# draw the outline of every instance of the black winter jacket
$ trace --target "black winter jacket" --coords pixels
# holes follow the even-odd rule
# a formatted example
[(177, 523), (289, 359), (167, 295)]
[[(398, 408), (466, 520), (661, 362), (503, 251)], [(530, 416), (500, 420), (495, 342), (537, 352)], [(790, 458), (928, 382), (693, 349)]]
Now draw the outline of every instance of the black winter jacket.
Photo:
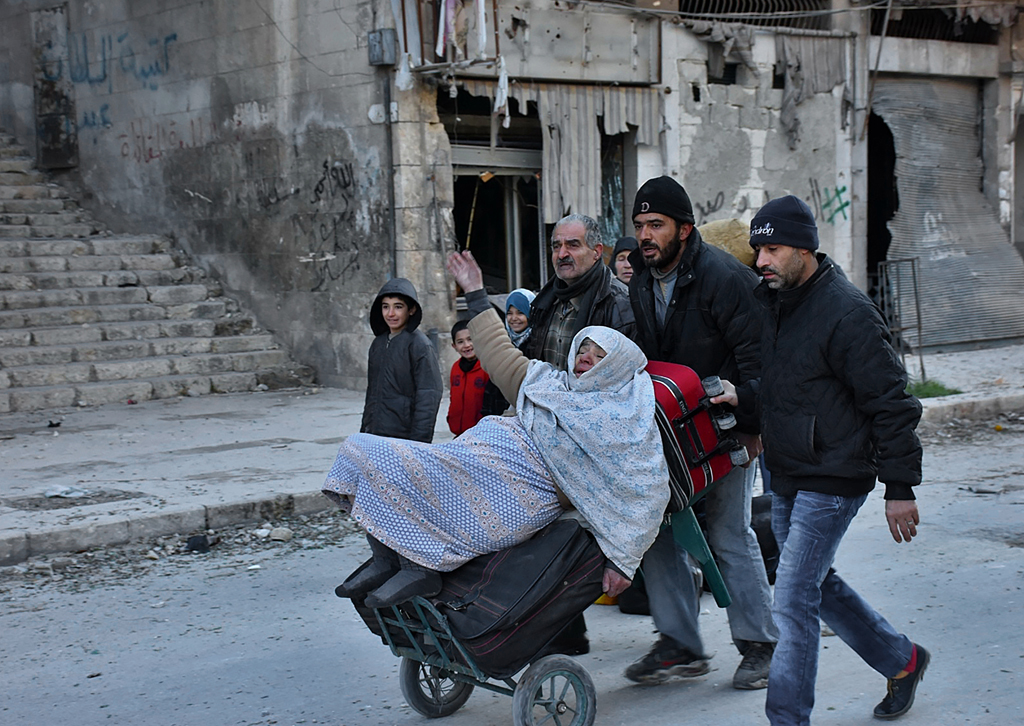
[(840, 269), (825, 255), (818, 254), (819, 267), (806, 283), (792, 290), (774, 291), (763, 282), (756, 293), (770, 311), (762, 340), (763, 372), (760, 389), (762, 438), (773, 491), (789, 497), (801, 490), (844, 496), (859, 496), (873, 489), (876, 477), (886, 485), (886, 499), (915, 499), (911, 487), (921, 481), (922, 448), (915, 429), (922, 413), (919, 401), (906, 392), (907, 375), (891, 344), (887, 327), (873, 302), (843, 276)]
[[(599, 278), (593, 305), (590, 310), (581, 310), (574, 324), (574, 335), (587, 326), (594, 325), (609, 327), (632, 339), (636, 336), (633, 312), (630, 305), (628, 288), (611, 273), (605, 265), (598, 263), (603, 273)], [(523, 344), (522, 350), (528, 359), (543, 360), (544, 344), (555, 306), (559, 303), (553, 290), (560, 281), (554, 276), (539, 292), (530, 307), (530, 322), (533, 329), (528, 340)], [(565, 367), (566, 362), (546, 361), (554, 365)]]
[(653, 287), (655, 281), (651, 271), (644, 263), (641, 250), (636, 250), (628, 257), (634, 273), (629, 285), (630, 298), (636, 322), (637, 333), (635, 340), (648, 359), (687, 365), (702, 378), (713, 375), (727, 379), (736, 385), (740, 404), (736, 411), (738, 431), (757, 433), (759, 425), (756, 409), (757, 387), (761, 372), (759, 346), (764, 314), (753, 293), (759, 280), (753, 271), (728, 253), (704, 242), (694, 227), (682, 256), (663, 334), (658, 334)]
[[(417, 300), (415, 289), (407, 279), (395, 278), (384, 285), (370, 309), (371, 328), (376, 335), (368, 353), (368, 382), (360, 432), (425, 442), (432, 442), (436, 419), (443, 393), (443, 383), (436, 351), (427, 336), (418, 329), (422, 316), (422, 309)], [(381, 311), (381, 297), (390, 296), (405, 296), (416, 304), (416, 310), (403, 331), (392, 339)]]

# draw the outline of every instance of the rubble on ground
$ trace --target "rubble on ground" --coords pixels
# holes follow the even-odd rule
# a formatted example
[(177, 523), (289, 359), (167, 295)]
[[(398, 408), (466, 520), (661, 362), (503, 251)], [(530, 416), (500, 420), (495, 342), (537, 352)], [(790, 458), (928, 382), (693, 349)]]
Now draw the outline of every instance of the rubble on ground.
[(114, 547), (98, 548), (78, 553), (34, 557), (20, 564), (0, 568), (0, 602), (7, 600), (17, 589), (55, 587), (67, 591), (78, 592), (113, 584), (126, 584), (137, 575), (165, 568), (167, 574), (173, 573), (177, 565), (192, 565), (198, 558), (213, 559), (217, 566), (247, 570), (270, 556), (290, 554), (296, 551), (338, 546), (358, 529), (347, 515), (335, 508), (316, 514), (284, 517), (272, 522), (257, 522), (201, 532), (163, 536), (152, 540)]

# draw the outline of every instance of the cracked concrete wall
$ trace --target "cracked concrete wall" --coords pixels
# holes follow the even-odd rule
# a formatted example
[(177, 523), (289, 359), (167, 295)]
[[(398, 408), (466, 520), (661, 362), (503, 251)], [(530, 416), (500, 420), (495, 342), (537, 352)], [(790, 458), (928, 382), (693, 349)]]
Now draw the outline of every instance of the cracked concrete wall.
[[(299, 361), (314, 366), (322, 382), (356, 388), (363, 386), (369, 342), (368, 305), (391, 272), (393, 255), (389, 232), (390, 185), (383, 103), (390, 70), (368, 65), (367, 32), (394, 24), (387, 0), (275, 0), (268, 2), (216, 0), (72, 0), (68, 3), (69, 61), (62, 69), (73, 81), (80, 160), (78, 168), (61, 173), (62, 180), (78, 188), (82, 203), (116, 232), (154, 232), (168, 234), (247, 305)], [(429, 91), (395, 93), (400, 115), (393, 132), (397, 168), (397, 274), (414, 280), (425, 309), (424, 330), (435, 328), (446, 334), (455, 314), (441, 264), (443, 233), (451, 228), (450, 152)], [(34, 146), (30, 12), (48, 6), (40, 0), (0, 8), (0, 21), (6, 29), (0, 47), (0, 123), (30, 149)]]
[(841, 88), (809, 97), (797, 107), (801, 132), (797, 147), (791, 150), (779, 119), (783, 90), (771, 88), (776, 49), (772, 33), (756, 32), (753, 54), (758, 76), (741, 63), (735, 84), (709, 83), (707, 71), (708, 45), (683, 27), (663, 25), (663, 51), (662, 78), (668, 128), (661, 149), (639, 149), (639, 183), (659, 174), (670, 174), (682, 184), (691, 198), (698, 223), (735, 217), (747, 222), (767, 200), (791, 193), (806, 200), (818, 221), (821, 248), (848, 269), (853, 258), (850, 169), (839, 165), (839, 160), (849, 155), (847, 134), (840, 126)]

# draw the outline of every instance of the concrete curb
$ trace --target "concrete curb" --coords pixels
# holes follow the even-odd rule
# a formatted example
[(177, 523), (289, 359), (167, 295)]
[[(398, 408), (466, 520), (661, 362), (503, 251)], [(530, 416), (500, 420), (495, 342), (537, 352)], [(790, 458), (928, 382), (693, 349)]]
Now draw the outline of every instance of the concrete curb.
[(945, 423), (953, 419), (977, 419), (1014, 411), (1024, 411), (1024, 391), (997, 396), (981, 393), (967, 393), (922, 400), (922, 422), (932, 424)]
[(114, 546), (146, 541), (161, 536), (216, 529), (291, 515), (313, 514), (330, 508), (331, 502), (318, 491), (289, 494), (274, 494), (253, 499), (209, 505), (181, 505), (150, 514), (112, 517), (110, 521), (79, 526), (68, 526), (37, 531), (28, 531), (0, 536), (0, 566), (15, 565), (33, 556), (84, 551), (95, 547)]

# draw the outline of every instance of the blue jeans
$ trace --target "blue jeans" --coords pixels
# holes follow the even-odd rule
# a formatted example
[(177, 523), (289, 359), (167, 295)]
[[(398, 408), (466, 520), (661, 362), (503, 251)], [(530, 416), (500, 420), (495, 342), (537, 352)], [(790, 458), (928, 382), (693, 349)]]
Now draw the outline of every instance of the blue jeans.
[[(756, 536), (750, 526), (752, 492), (754, 476), (753, 467), (732, 469), (707, 495), (705, 507), (709, 542), (733, 601), (727, 611), (733, 640), (742, 651), (747, 642), (775, 642), (778, 634), (771, 617), (771, 593)], [(699, 593), (690, 570), (688, 554), (677, 545), (669, 528), (663, 528), (643, 559), (643, 571), (651, 614), (658, 631), (696, 655), (704, 655), (704, 650), (698, 627)]]
[(907, 637), (899, 633), (831, 569), (839, 543), (868, 495), (845, 497), (801, 491), (794, 497), (773, 495), (772, 526), (781, 550), (775, 585), (774, 617), (779, 630), (779, 639), (771, 665), (765, 711), (772, 726), (807, 726), (813, 705), (819, 650), (821, 619), (870, 666), (888, 679), (899, 673), (911, 660), (913, 644)]

